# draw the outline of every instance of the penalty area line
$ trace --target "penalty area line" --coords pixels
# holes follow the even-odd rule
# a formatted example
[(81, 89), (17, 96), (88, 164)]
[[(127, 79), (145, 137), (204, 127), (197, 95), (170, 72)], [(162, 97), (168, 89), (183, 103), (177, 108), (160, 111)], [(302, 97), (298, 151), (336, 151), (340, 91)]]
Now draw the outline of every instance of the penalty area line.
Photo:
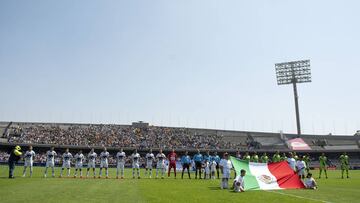
[(332, 202), (317, 199), (309, 198), (301, 196), (290, 194), (280, 192), (276, 191), (272, 191), (266, 190), (264, 191), (271, 193), (279, 194), (283, 195), (297, 198), (302, 199), (310, 200), (320, 202), (326, 203), (330, 203)]

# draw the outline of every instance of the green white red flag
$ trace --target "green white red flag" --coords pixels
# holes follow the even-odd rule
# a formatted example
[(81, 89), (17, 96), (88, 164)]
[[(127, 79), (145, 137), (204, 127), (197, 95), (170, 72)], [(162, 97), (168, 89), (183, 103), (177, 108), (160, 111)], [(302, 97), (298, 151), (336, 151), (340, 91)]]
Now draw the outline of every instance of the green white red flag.
[(291, 169), (286, 161), (279, 162), (275, 163), (256, 163), (239, 160), (234, 157), (229, 157), (237, 173), (240, 174), (240, 170), (242, 169), (246, 170), (246, 175), (244, 180), (245, 184), (245, 190), (267, 190), (290, 189), (300, 189), (305, 188), (303, 183), (298, 176), (296, 172)]

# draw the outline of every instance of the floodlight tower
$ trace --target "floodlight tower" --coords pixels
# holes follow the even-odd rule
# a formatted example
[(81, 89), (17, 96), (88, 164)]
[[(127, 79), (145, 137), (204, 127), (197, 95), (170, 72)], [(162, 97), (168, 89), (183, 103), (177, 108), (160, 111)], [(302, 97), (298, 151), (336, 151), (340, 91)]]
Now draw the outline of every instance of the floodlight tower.
[(297, 83), (306, 83), (311, 82), (312, 78), (311, 77), (310, 60), (302, 60), (300, 61), (296, 61), (280, 63), (275, 64), (275, 65), (277, 80), (278, 85), (281, 85), (292, 84), (293, 86), (295, 105), (296, 118), (297, 130), (297, 135), (301, 135), (300, 115), (299, 114), (298, 94), (297, 89)]

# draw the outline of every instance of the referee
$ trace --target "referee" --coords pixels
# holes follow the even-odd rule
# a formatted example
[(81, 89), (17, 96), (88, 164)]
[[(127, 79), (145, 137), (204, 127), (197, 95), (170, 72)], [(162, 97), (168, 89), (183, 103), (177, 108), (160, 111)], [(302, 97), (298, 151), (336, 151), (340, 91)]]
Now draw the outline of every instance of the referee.
[(183, 167), (182, 171), (182, 175), (181, 177), (183, 180), (183, 177), (185, 169), (187, 169), (189, 179), (191, 179), (190, 175), (190, 171), (191, 159), (189, 155), (188, 156), (188, 151), (186, 151), (184, 155), (183, 155), (181, 159), (182, 169)]
[(203, 179), (201, 177), (201, 173), (203, 158), (202, 153), (201, 155), (199, 148), (197, 151), (197, 154), (194, 155), (193, 159), (195, 163), (195, 179), (197, 179), (197, 176), (199, 170), (199, 179)]

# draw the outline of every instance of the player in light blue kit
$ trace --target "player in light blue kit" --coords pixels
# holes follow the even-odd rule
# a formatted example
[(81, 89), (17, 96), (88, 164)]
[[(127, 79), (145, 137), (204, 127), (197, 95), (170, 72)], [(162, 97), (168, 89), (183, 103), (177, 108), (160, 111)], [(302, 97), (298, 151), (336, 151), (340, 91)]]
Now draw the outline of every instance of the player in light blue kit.
[(195, 163), (195, 179), (197, 179), (197, 175), (199, 171), (199, 179), (203, 179), (201, 177), (201, 172), (203, 160), (203, 158), (202, 153), (201, 155), (199, 148), (197, 151), (197, 154), (194, 155), (193, 159)]
[(186, 151), (184, 155), (183, 155), (181, 159), (182, 168), (183, 168), (182, 170), (182, 174), (181, 178), (183, 179), (183, 177), (185, 169), (187, 169), (189, 179), (191, 179), (190, 173), (191, 159), (189, 155), (188, 156), (188, 151)]

